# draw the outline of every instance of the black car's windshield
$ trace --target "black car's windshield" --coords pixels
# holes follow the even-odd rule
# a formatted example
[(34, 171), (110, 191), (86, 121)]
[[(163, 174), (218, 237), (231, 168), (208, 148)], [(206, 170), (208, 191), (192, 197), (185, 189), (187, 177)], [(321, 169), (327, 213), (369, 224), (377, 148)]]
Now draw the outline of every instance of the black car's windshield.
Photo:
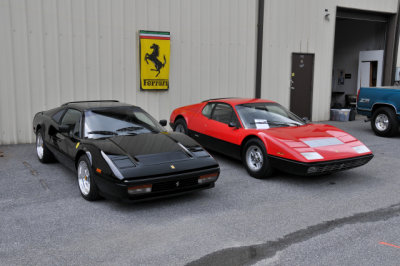
[(84, 137), (89, 138), (105, 138), (120, 135), (135, 135), (147, 133), (156, 133), (166, 131), (156, 120), (147, 113), (138, 107), (116, 107), (111, 108), (97, 109), (86, 111), (85, 114)]
[(237, 105), (236, 109), (245, 128), (250, 129), (267, 129), (271, 127), (281, 127), (296, 126), (305, 125), (304, 121), (288, 110), (282, 106), (277, 103), (250, 103), (246, 104)]

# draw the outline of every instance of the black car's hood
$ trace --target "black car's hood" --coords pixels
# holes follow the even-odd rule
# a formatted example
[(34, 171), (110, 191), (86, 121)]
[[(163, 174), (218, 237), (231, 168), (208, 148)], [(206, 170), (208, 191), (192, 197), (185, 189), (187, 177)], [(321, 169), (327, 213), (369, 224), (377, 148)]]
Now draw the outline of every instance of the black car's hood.
[(126, 180), (137, 179), (144, 179), (149, 177), (153, 177), (177, 174), (195, 170), (213, 168), (218, 169), (218, 163), (195, 141), (189, 137), (181, 133), (172, 133), (164, 132), (162, 133), (151, 133), (136, 135), (117, 136), (105, 139), (97, 139), (87, 140), (87, 144), (91, 144), (105, 153), (114, 163), (119, 160), (123, 160), (120, 156), (128, 156), (134, 164), (132, 167), (118, 166), (119, 170)]
[(185, 148), (200, 146), (199, 144), (190, 138), (182, 134), (163, 132), (165, 133), (152, 133), (133, 135), (118, 136), (102, 140), (97, 142), (96, 145), (107, 154), (114, 155), (128, 155), (136, 161), (145, 165), (164, 163), (173, 161), (189, 159), (190, 157)]
[(159, 133), (150, 133), (146, 134), (142, 134), (133, 136), (119, 136), (108, 139), (119, 147), (124, 150), (124, 152), (134, 157), (144, 155), (160, 153), (171, 152), (182, 151), (182, 148), (172, 139), (165, 134)]

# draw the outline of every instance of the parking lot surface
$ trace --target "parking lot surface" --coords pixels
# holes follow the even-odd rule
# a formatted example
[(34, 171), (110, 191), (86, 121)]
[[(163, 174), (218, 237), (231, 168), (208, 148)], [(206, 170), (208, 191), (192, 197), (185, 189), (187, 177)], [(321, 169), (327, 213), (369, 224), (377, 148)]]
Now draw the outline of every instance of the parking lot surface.
[(400, 258), (400, 231), (398, 225), (400, 221), (400, 158), (399, 153), (400, 135), (394, 138), (381, 138), (374, 135), (368, 123), (359, 120), (350, 122), (326, 122), (347, 131), (365, 143), (375, 154), (374, 159), (366, 165), (355, 169), (319, 177), (301, 177), (278, 173), (270, 179), (258, 180), (249, 176), (241, 163), (217, 154), (213, 154), (221, 165), (221, 176), (213, 189), (172, 198), (141, 203), (128, 204), (106, 200), (87, 202), (80, 195), (75, 174), (57, 163), (44, 165), (37, 161), (34, 144), (0, 146), (5, 157), (0, 157), (0, 265), (233, 265), (251, 264), (266, 265), (398, 265)]

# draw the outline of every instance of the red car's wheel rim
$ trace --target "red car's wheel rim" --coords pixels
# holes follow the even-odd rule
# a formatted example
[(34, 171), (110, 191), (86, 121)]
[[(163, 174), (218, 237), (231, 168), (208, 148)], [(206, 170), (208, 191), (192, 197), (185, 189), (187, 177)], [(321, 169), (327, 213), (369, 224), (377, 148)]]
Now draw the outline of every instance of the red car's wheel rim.
[(250, 170), (254, 171), (258, 171), (262, 168), (264, 159), (263, 156), (263, 154), (261, 150), (258, 146), (254, 145), (253, 145), (249, 147), (246, 152), (246, 163)]

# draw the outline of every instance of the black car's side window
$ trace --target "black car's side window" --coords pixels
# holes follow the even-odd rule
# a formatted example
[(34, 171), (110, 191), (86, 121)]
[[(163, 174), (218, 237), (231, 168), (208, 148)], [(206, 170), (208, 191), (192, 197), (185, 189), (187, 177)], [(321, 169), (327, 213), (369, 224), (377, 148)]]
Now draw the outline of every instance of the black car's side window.
[(60, 123), (60, 120), (65, 111), (64, 109), (62, 110), (61, 110), (56, 113), (52, 116), (52, 118), (55, 122)]
[(214, 107), (216, 103), (209, 103), (203, 108), (202, 113), (202, 114), (208, 118), (211, 118), (211, 114)]
[(211, 115), (211, 119), (218, 121), (222, 123), (228, 124), (232, 121), (236, 121), (232, 107), (230, 105), (223, 103), (218, 103), (213, 110), (212, 114)]
[(61, 123), (61, 125), (68, 125), (70, 129), (69, 134), (75, 136), (75, 137), (79, 137), (80, 135), (80, 131), (81, 125), (80, 127), (81, 115), (82, 117), (81, 112), (73, 109), (68, 109), (64, 116), (63, 117)]

